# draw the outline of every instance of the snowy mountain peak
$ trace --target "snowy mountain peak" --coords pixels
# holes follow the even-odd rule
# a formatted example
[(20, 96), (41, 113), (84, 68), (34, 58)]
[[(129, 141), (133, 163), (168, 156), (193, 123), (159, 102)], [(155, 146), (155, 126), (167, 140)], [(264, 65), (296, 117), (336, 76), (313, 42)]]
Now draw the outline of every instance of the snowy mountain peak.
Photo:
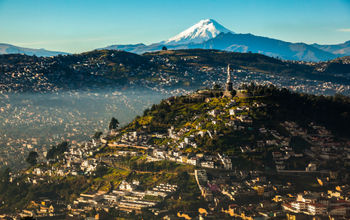
[(187, 29), (179, 34), (165, 41), (164, 43), (168, 45), (181, 44), (197, 43), (201, 43), (217, 36), (218, 34), (223, 33), (233, 32), (227, 29), (223, 26), (214, 20), (212, 19), (205, 19), (200, 21), (196, 24)]

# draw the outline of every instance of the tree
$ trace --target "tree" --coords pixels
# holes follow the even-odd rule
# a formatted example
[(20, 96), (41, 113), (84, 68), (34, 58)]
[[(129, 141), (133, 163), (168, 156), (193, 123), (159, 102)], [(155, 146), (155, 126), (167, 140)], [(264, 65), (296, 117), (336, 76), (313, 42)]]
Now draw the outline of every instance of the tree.
[(93, 137), (93, 139), (97, 140), (98, 139), (100, 138), (103, 133), (100, 131), (97, 132), (96, 131)]
[(222, 87), (218, 84), (214, 84), (213, 89), (216, 90), (220, 90), (221, 88)]
[(95, 176), (98, 177), (102, 177), (108, 173), (108, 168), (106, 166), (100, 165), (98, 166), (97, 167), (95, 171)]
[(163, 52), (165, 50), (167, 50), (167, 48), (168, 47), (164, 46), (162, 48)]
[(112, 118), (109, 125), (109, 130), (113, 130), (118, 128), (119, 124), (119, 122), (116, 118), (112, 117)]
[(26, 162), (27, 162), (32, 166), (36, 165), (37, 163), (38, 153), (34, 151), (31, 151), (28, 156), (26, 160)]
[(2, 193), (3, 195), (5, 191), (8, 190), (9, 186), (10, 173), (10, 169), (7, 167), (5, 168), (1, 168), (0, 171), (0, 196)]

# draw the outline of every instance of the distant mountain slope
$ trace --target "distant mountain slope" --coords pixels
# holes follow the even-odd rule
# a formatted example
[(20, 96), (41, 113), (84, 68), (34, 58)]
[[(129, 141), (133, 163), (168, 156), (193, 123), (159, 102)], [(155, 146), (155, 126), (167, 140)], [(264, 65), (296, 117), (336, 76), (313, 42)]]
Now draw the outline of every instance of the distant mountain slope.
[(65, 55), (69, 53), (53, 51), (51, 51), (43, 49), (36, 49), (20, 47), (9, 44), (0, 43), (0, 54), (18, 54), (33, 55), (43, 57), (56, 56), (62, 54), (60, 55)]
[(333, 73), (335, 75), (341, 75), (346, 77), (350, 79), (350, 56), (347, 56), (339, 58), (326, 62), (321, 62), (316, 64), (315, 67), (318, 71), (323, 72)]
[(157, 43), (155, 44), (147, 45), (140, 43), (141, 44), (137, 44), (119, 45), (111, 45), (104, 48), (100, 48), (97, 50), (106, 50), (104, 49), (111, 50), (122, 50), (128, 52), (139, 54), (142, 54), (146, 52), (149, 52), (162, 50), (162, 46), (163, 48), (164, 44)]
[[(223, 70), (229, 63), (233, 69), (248, 73), (284, 77), (293, 77), (339, 83), (346, 85), (350, 85), (350, 80), (344, 72), (348, 65), (342, 62), (331, 68), (332, 62), (325, 62), (314, 65), (299, 64), (287, 61), (283, 61), (260, 54), (252, 53), (242, 53), (200, 49), (188, 49), (184, 50), (172, 50), (152, 52), (139, 55), (123, 51), (109, 50), (97, 50), (89, 52), (64, 56), (42, 57), (14, 54), (0, 55), (0, 91), (48, 91), (118, 87), (143, 87), (160, 89), (165, 88), (187, 88), (191, 89), (210, 85), (214, 82), (219, 82), (222, 78)], [(336, 71), (337, 75), (332, 72)]]
[(311, 46), (312, 46), (325, 51), (338, 55), (343, 56), (350, 56), (350, 41), (347, 41), (344, 43), (333, 45), (329, 45), (311, 44)]
[(143, 53), (161, 50), (163, 46), (173, 50), (184, 49), (216, 49), (237, 52), (249, 52), (259, 53), (273, 57), (277, 57), (288, 60), (316, 61), (326, 61), (348, 54), (350, 50), (349, 44), (350, 41), (339, 45), (310, 45), (303, 43), (292, 43), (270, 38), (248, 34), (237, 34), (231, 31), (212, 19), (201, 20), (201, 21), (175, 36), (161, 42), (148, 45), (141, 44), (127, 45), (112, 45), (101, 49), (109, 49), (124, 50), (129, 52), (141, 54)]
[(120, 45), (112, 45), (105, 48), (101, 48), (101, 49), (116, 50), (121, 50), (129, 52), (138, 53), (135, 51), (141, 50), (143, 51), (145, 47), (148, 47), (144, 44), (140, 43), (141, 44), (136, 44)]
[[(335, 82), (341, 82), (346, 83), (348, 80), (343, 79), (342, 76), (334, 77), (333, 73), (329, 71), (317, 71), (314, 66), (282, 61), (262, 54), (254, 53), (247, 53), (231, 52), (208, 49), (179, 49), (181, 50), (161, 51), (151, 52), (143, 54), (143, 56), (150, 57), (160, 57), (163, 59), (171, 60), (171, 63), (188, 67), (213, 67), (224, 66), (229, 63), (232, 68), (242, 69), (250, 71), (262, 72), (264, 73), (283, 76), (307, 78), (317, 80), (327, 80)], [(327, 68), (330, 62), (324, 62)], [(341, 67), (345, 66), (343, 63)]]
[(214, 38), (209, 40), (203, 43), (204, 44), (191, 45), (191, 47), (199, 47), (205, 49), (217, 49), (238, 52), (249, 52), (260, 53), (268, 56), (277, 57), (288, 60), (320, 61), (324, 60), (328, 60), (336, 58), (334, 54), (318, 49), (306, 44), (302, 43), (291, 43), (283, 41), (270, 38), (257, 36), (250, 34), (239, 34), (223, 33)]

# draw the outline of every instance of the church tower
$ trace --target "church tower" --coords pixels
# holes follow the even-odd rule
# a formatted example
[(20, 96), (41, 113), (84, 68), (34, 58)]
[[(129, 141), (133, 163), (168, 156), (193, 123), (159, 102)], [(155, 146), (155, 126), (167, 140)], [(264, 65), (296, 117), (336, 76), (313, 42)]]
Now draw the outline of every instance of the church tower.
[(227, 79), (225, 89), (227, 91), (231, 91), (229, 92), (233, 91), (233, 87), (231, 79), (230, 69), (230, 65), (228, 63), (227, 70)]
[(223, 94), (224, 97), (227, 97), (232, 98), (233, 97), (232, 93), (233, 95), (233, 85), (231, 79), (230, 66), (228, 63), (227, 70), (227, 80), (225, 86), (225, 90)]

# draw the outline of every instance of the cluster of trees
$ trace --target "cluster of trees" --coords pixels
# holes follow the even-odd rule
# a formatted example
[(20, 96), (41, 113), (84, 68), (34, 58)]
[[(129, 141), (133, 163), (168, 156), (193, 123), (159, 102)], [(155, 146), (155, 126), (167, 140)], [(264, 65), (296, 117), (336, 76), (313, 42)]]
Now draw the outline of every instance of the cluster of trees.
[(47, 153), (47, 154), (46, 158), (49, 159), (56, 159), (60, 157), (64, 154), (64, 152), (68, 151), (69, 147), (69, 143), (65, 141), (61, 143), (56, 146), (52, 146), (50, 150)]
[(107, 167), (103, 165), (100, 165), (96, 167), (95, 173), (94, 173), (96, 177), (102, 177), (107, 174), (109, 170), (108, 167)]

